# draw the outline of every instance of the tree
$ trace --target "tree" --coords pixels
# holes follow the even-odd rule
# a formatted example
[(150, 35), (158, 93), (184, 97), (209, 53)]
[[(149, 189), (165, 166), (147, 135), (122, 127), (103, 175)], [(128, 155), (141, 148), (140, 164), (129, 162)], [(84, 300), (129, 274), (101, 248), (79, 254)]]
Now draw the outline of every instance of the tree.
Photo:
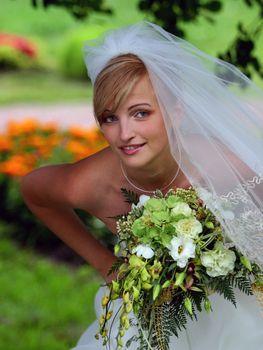
[[(213, 16), (222, 10), (224, 2), (223, 0), (138, 0), (138, 6), (141, 11), (151, 16), (154, 22), (160, 25), (165, 29), (174, 34), (180, 37), (184, 37), (185, 33), (181, 25), (186, 22), (194, 22), (201, 17), (205, 17), (209, 22), (214, 22)], [(257, 8), (257, 25), (250, 29), (248, 29), (241, 20), (237, 25), (237, 33), (235, 38), (225, 52), (218, 53), (219, 57), (233, 64), (241, 69), (249, 78), (254, 70), (263, 78), (263, 67), (255, 52), (257, 40), (263, 29), (263, 0), (238, 0), (245, 3), (248, 9)], [(111, 14), (113, 10), (105, 5), (105, 0), (31, 0), (33, 6), (37, 6), (39, 2), (45, 7), (52, 6), (60, 6), (64, 7), (74, 15), (77, 19), (84, 19), (93, 11)]]
[(45, 8), (46, 8), (52, 5), (53, 6), (63, 7), (67, 9), (75, 18), (79, 19), (83, 19), (93, 12), (98, 12), (108, 14), (112, 14), (112, 10), (105, 4), (105, 0), (39, 0), (31, 0), (32, 5), (35, 7), (39, 6), (39, 2)]
[[(214, 22), (213, 15), (218, 12), (223, 8), (223, 0), (175, 0), (139, 0), (139, 5), (140, 10), (152, 16), (155, 22), (170, 32), (181, 37), (185, 37), (185, 33), (182, 27), (182, 23), (195, 21), (200, 17), (205, 17), (209, 22)], [(249, 31), (241, 21), (237, 25), (237, 33), (235, 38), (226, 51), (218, 54), (219, 58), (223, 59), (233, 64), (241, 69), (247, 76), (251, 77), (252, 72), (255, 71), (263, 78), (263, 69), (262, 64), (255, 54), (256, 42), (263, 28), (263, 0), (239, 0), (247, 5), (248, 9), (257, 8), (257, 14), (258, 20), (255, 22), (258, 24)]]

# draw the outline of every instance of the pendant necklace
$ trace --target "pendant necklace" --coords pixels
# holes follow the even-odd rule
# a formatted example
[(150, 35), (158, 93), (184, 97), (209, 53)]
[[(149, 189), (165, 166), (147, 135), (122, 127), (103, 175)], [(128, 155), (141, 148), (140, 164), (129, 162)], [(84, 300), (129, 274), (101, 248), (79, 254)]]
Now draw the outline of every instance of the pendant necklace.
[[(123, 167), (122, 162), (120, 162), (121, 170), (123, 175), (127, 181), (132, 187), (141, 192), (143, 192), (147, 193), (152, 194), (156, 192), (156, 190), (146, 190), (135, 185), (128, 177)], [(180, 166), (178, 166), (177, 170), (171, 181), (166, 185), (158, 190), (162, 191), (161, 192), (170, 186), (174, 181), (178, 175), (180, 168)]]

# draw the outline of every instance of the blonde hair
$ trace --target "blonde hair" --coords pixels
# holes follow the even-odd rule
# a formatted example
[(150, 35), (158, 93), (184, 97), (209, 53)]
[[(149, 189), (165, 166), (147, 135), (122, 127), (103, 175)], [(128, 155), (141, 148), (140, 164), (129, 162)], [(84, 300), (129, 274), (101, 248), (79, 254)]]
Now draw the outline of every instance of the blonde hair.
[(101, 123), (101, 120), (105, 113), (105, 110), (110, 108), (110, 112), (115, 112), (129, 94), (134, 86), (147, 72), (147, 70), (142, 60), (133, 54), (123, 54), (110, 60), (106, 66), (98, 75), (95, 82), (94, 87), (93, 104), (95, 116), (98, 122)]

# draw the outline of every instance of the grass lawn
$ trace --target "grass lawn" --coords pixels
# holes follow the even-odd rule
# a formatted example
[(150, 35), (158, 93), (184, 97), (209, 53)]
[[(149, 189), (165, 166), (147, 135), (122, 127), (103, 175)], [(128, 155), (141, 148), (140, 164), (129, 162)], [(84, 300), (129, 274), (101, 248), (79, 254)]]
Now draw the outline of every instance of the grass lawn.
[(91, 100), (92, 91), (91, 86), (87, 79), (86, 81), (67, 79), (55, 72), (8, 72), (0, 74), (0, 105), (12, 104), (13, 103), (50, 103), (60, 101), (71, 102), (84, 101), (86, 102)]
[(87, 266), (75, 269), (53, 263), (30, 252), (17, 247), (6, 238), (1, 237), (0, 244), (0, 327), (0, 349), (11, 350), (65, 350), (73, 347), (83, 331), (95, 318), (93, 307), (93, 299), (99, 285), (100, 281), (94, 272)]

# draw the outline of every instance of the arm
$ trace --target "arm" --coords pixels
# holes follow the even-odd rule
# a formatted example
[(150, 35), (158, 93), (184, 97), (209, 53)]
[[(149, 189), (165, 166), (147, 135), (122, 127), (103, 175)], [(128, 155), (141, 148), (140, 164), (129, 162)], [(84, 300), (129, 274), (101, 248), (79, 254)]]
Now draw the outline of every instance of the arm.
[(74, 180), (78, 178), (74, 172), (71, 163), (64, 165), (48, 166), (36, 170), (30, 173), (23, 178), (21, 188), (24, 199), (30, 209), (46, 226), (97, 270), (100, 274), (107, 282), (111, 280), (113, 276), (107, 276), (108, 271), (115, 259), (114, 255), (97, 241), (87, 230), (85, 226), (74, 211), (74, 204), (76, 201), (74, 190)]

